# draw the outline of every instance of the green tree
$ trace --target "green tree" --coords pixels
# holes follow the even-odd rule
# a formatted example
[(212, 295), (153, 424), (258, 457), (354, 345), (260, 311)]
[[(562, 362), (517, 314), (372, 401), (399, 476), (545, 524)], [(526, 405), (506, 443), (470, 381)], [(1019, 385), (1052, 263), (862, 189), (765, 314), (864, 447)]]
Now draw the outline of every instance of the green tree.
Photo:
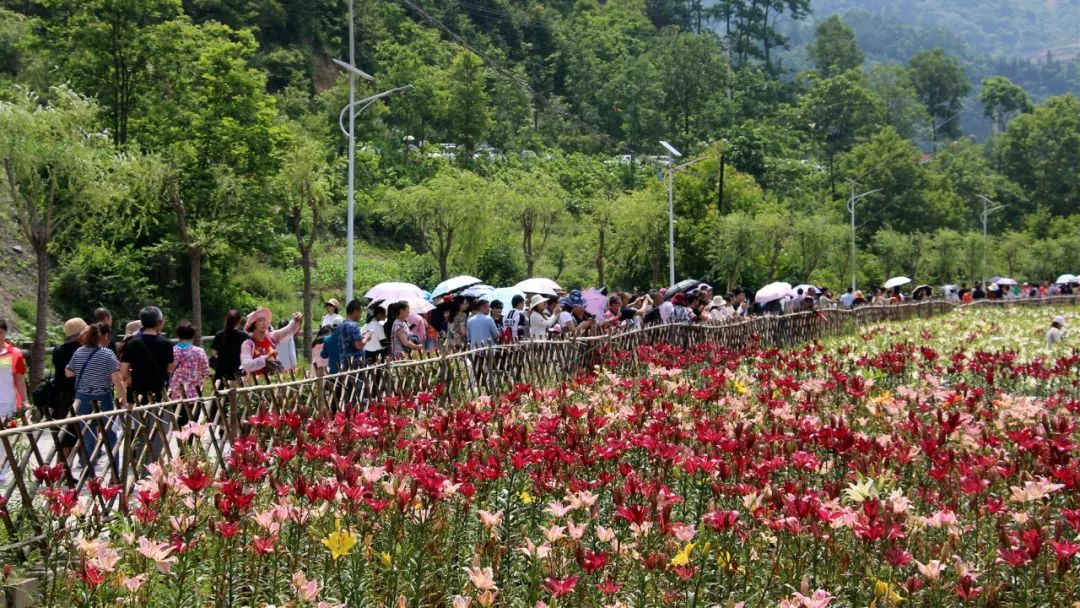
[(1016, 85), (1004, 76), (996, 76), (983, 80), (979, 98), (984, 110), (984, 115), (993, 121), (994, 132), (999, 132), (1004, 130), (1009, 119), (1017, 113), (1031, 111), (1031, 103), (1027, 95), (1022, 88)]
[(1067, 215), (1075, 212), (1077, 203), (1080, 199), (1080, 174), (1076, 170), (1080, 165), (1080, 101), (1071, 95), (1049, 99), (1046, 103), (1036, 107), (1031, 113), (1018, 116), (1009, 123), (1007, 129), (996, 139), (993, 149), (996, 162), (1001, 171), (1021, 188), (1030, 200), (1046, 206), (1052, 214)]
[(450, 83), (449, 90), (448, 130), (451, 137), (462, 146), (465, 154), (471, 154), (484, 139), (490, 125), (490, 112), (487, 89), (487, 71), (481, 59), (470, 51), (460, 50), (454, 57), (447, 74)]
[(928, 180), (925, 170), (920, 164), (921, 152), (913, 143), (900, 137), (891, 127), (887, 127), (844, 156), (841, 162), (844, 174), (856, 180), (867, 189), (881, 189), (882, 191), (861, 203), (858, 220), (860, 235), (872, 234), (884, 226), (906, 233), (946, 226), (956, 226), (963, 216), (963, 203), (947, 192), (936, 198), (926, 196)]
[(375, 56), (379, 66), (379, 84), (388, 88), (412, 85), (412, 93), (394, 99), (394, 103), (386, 104), (388, 120), (422, 142), (426, 141), (432, 126), (440, 131), (444, 128), (449, 106), (449, 79), (446, 71), (452, 58), (451, 49), (441, 40), (437, 31), (406, 20), (402, 25), (397, 37), (379, 42), (376, 47)]
[(854, 30), (849, 26), (837, 15), (833, 15), (818, 25), (814, 41), (807, 48), (811, 60), (820, 74), (827, 78), (840, 74), (848, 70), (861, 68), (864, 60), (864, 56), (858, 47)]
[(312, 283), (312, 273), (314, 262), (312, 255), (314, 245), (323, 228), (324, 220), (334, 184), (335, 168), (329, 160), (327, 151), (322, 143), (297, 125), (291, 125), (290, 129), (292, 137), (287, 140), (280, 154), (280, 168), (272, 182), (273, 191), (279, 203), (282, 215), (286, 217), (290, 232), (295, 237), (303, 274), (303, 337), (305, 357), (310, 359), (312, 338), (312, 302), (314, 298)]
[(667, 248), (668, 223), (665, 192), (657, 184), (622, 195), (616, 200), (613, 221), (613, 234), (610, 259), (612, 274), (617, 284), (638, 288), (660, 285), (667, 280)]
[(206, 260), (229, 255), (232, 246), (240, 249), (267, 246), (266, 239), (273, 234), (272, 217), (261, 184), (270, 179), (275, 169), (274, 144), (282, 135), (282, 128), (275, 125), (276, 113), (273, 98), (266, 94), (265, 74), (247, 66), (256, 46), (251, 32), (232, 30), (220, 24), (195, 25), (171, 21), (158, 38), (154, 54), (158, 59), (152, 83), (155, 101), (144, 114), (132, 119), (132, 131), (141, 145), (161, 157), (160, 173), (164, 211), (172, 217), (166, 232), (189, 266), (192, 320), (200, 331), (202, 320), (202, 273)]
[(433, 256), (438, 266), (440, 281), (450, 277), (450, 264), (453, 259), (460, 259), (465, 267), (470, 266), (482, 249), (489, 234), (483, 220), (492, 209), (492, 185), (473, 172), (451, 169), (446, 169), (433, 178), (422, 183), (391, 194), (391, 208), (395, 218), (405, 218), (415, 229), (425, 250)]
[(940, 136), (957, 137), (960, 133), (959, 122), (957, 118), (963, 107), (963, 100), (969, 92), (971, 87), (964, 70), (957, 58), (946, 54), (941, 48), (930, 51), (922, 51), (909, 60), (913, 84), (920, 100), (930, 113), (932, 138), (935, 148)]
[(37, 275), (35, 333), (31, 351), (31, 385), (35, 386), (43, 377), (45, 362), (45, 342), (50, 311), (49, 284), (51, 261), (50, 253), (57, 231), (93, 199), (113, 195), (105, 176), (111, 148), (99, 138), (88, 134), (94, 132), (97, 108), (92, 100), (61, 87), (52, 89), (46, 101), (31, 93), (25, 93), (13, 102), (0, 102), (0, 184), (16, 225), (34, 251)]
[(729, 292), (749, 279), (748, 270), (753, 253), (759, 242), (754, 228), (752, 215), (744, 211), (735, 211), (719, 218), (712, 223), (712, 229), (707, 231), (702, 249), (711, 265), (711, 275), (715, 277), (724, 277), (726, 284), (726, 290)]
[(771, 51), (787, 46), (787, 39), (777, 28), (777, 23), (783, 20), (799, 20), (810, 14), (810, 0), (718, 0), (713, 6), (713, 16), (721, 25), (733, 65), (742, 66), (747, 65), (750, 60), (760, 60), (767, 71), (773, 71)]
[(929, 123), (931, 119), (926, 108), (920, 101), (912, 81), (910, 68), (900, 65), (879, 65), (874, 66), (869, 75), (869, 87), (884, 101), (886, 114), (885, 121), (891, 126), (904, 138), (911, 139), (915, 137), (918, 128)]
[(568, 195), (554, 178), (542, 171), (534, 171), (510, 170), (501, 176), (504, 186), (504, 202), (501, 208), (505, 210), (505, 216), (520, 232), (522, 254), (525, 261), (526, 273), (529, 277), (535, 276), (536, 263), (541, 259), (549, 242), (559, 229), (566, 215), (566, 204)]
[(865, 76), (858, 71), (850, 70), (831, 78), (815, 78), (809, 91), (799, 98), (795, 111), (795, 123), (825, 155), (829, 178), (830, 191), (835, 198), (835, 160), (838, 155), (849, 150), (857, 141), (877, 131), (883, 121), (885, 104), (867, 86)]
[(1034, 210), (1021, 188), (994, 169), (984, 147), (966, 139), (962, 139), (949, 143), (925, 165), (931, 180), (928, 187), (954, 195), (966, 208), (960, 225), (967, 229), (981, 229), (980, 215), (983, 207), (980, 195), (988, 197), (996, 202), (1008, 205), (1007, 212), (991, 216), (991, 227), (1006, 225), (1019, 226), (1018, 220)]
[(812, 282), (817, 273), (825, 267), (831, 259), (848, 250), (847, 245), (850, 241), (849, 228), (833, 221), (828, 221), (817, 215), (800, 215), (792, 222), (792, 234), (788, 248), (793, 259), (793, 265), (796, 269), (796, 277), (801, 282)]
[(933, 280), (941, 284), (945, 284), (962, 280), (964, 273), (963, 253), (964, 249), (964, 235), (952, 229), (942, 229), (936, 231), (929, 237), (925, 246), (925, 259), (923, 265), (924, 271), (923, 280)]
[(793, 234), (792, 225), (792, 216), (789, 211), (776, 205), (772, 205), (755, 215), (752, 223), (759, 244), (760, 254), (766, 275), (766, 282), (770, 283), (779, 280), (782, 256)]
[(923, 236), (919, 233), (903, 234), (890, 229), (883, 229), (874, 234), (872, 241), (872, 248), (878, 259), (884, 276), (890, 277), (902, 274), (911, 277), (918, 277), (919, 271)]
[(679, 136), (676, 140), (684, 146), (708, 138), (711, 131), (707, 110), (717, 105), (727, 79), (728, 66), (720, 42), (712, 33), (697, 34), (681, 31), (675, 27), (663, 29), (652, 43), (651, 64), (662, 67), (658, 74), (663, 95), (662, 111), (666, 114), (667, 122)]
[(75, 3), (68, 0), (39, 0), (49, 16), (43, 23), (41, 46), (50, 53), (59, 66), (62, 74), (71, 81), (76, 89), (96, 97), (104, 109), (114, 144), (125, 145), (129, 137), (129, 120), (136, 112), (147, 109), (140, 106), (153, 65), (158, 59), (153, 53), (155, 38), (164, 34), (162, 23), (183, 18), (181, 0), (81, 0)]

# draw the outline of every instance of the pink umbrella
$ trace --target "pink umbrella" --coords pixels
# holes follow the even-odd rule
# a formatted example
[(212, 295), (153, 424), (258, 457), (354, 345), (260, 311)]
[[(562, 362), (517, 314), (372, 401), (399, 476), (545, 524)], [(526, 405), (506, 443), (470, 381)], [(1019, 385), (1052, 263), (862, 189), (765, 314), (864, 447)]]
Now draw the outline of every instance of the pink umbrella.
[(590, 288), (581, 294), (586, 303), (586, 311), (590, 314), (598, 317), (602, 317), (607, 303), (608, 297), (595, 288)]
[(425, 299), (425, 292), (415, 285), (409, 283), (391, 282), (377, 284), (365, 293), (364, 297), (373, 300), (389, 300), (393, 301), (404, 300), (412, 298)]

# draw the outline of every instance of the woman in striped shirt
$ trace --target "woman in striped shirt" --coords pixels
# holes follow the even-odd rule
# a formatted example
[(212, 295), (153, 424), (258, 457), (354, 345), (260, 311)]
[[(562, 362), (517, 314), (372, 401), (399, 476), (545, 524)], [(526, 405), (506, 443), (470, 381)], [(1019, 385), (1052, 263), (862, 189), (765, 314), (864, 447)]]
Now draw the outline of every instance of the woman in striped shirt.
[[(80, 339), (82, 345), (74, 354), (65, 369), (65, 376), (76, 379), (74, 412), (78, 416), (93, 413), (93, 403), (97, 402), (99, 412), (111, 411), (114, 406), (114, 388), (120, 405), (124, 405), (126, 392), (116, 355), (105, 346), (110, 338), (110, 326), (100, 323), (95, 323), (88, 326), (83, 332)], [(79, 424), (83, 441), (83, 456), (88, 463), (96, 443), (96, 431), (101, 428), (98, 420)], [(106, 432), (104, 437), (108, 450), (112, 451), (115, 444), (115, 437), (111, 419), (104, 419)]]

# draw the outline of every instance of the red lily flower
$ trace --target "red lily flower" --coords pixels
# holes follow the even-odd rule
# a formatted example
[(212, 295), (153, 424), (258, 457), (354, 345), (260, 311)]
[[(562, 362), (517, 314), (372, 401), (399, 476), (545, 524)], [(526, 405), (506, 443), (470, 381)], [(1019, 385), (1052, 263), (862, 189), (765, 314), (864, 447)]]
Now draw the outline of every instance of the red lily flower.
[(579, 579), (577, 575), (573, 575), (562, 579), (558, 579), (550, 577), (545, 579), (544, 583), (544, 587), (552, 594), (554, 598), (559, 598), (569, 594), (573, 591)]

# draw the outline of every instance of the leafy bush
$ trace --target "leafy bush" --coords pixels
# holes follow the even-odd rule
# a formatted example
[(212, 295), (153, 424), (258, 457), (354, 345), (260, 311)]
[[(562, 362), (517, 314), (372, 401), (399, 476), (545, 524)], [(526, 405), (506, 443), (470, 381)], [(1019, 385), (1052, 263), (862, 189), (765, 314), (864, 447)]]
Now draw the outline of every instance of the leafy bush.
[(54, 309), (64, 317), (89, 316), (96, 307), (103, 306), (111, 310), (117, 319), (134, 316), (142, 306), (155, 301), (158, 297), (146, 274), (148, 261), (143, 253), (131, 247), (116, 250), (103, 243), (81, 244), (62, 263), (55, 274), (50, 289)]

